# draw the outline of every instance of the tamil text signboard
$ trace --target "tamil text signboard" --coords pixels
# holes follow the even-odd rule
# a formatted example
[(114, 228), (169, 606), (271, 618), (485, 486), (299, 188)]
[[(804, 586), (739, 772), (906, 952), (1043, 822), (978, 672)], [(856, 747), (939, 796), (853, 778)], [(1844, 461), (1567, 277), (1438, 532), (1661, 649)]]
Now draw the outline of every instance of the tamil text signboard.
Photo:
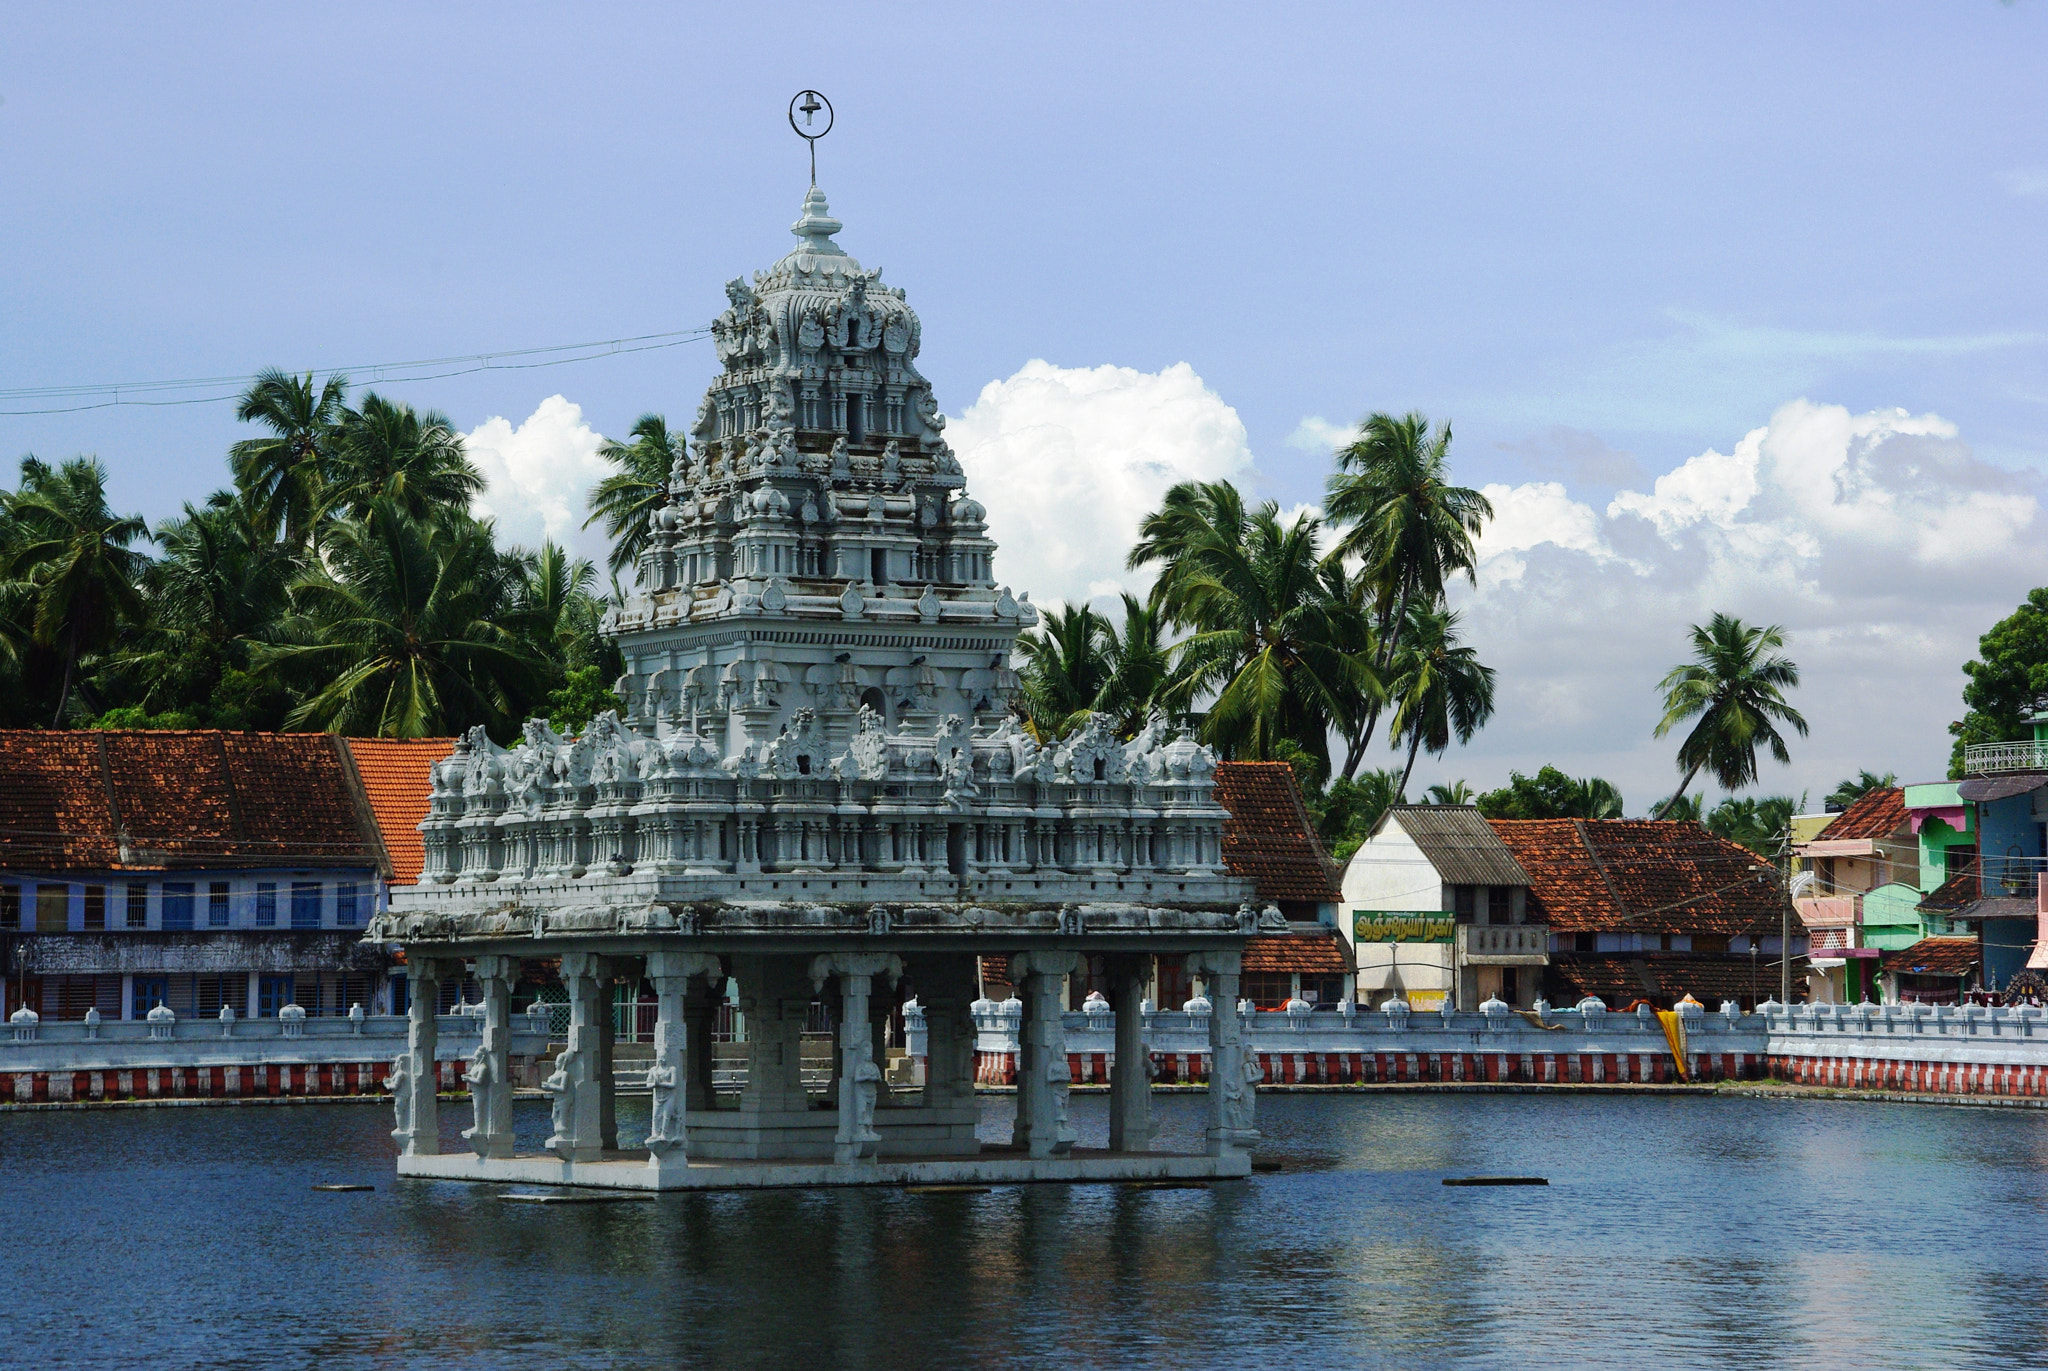
[(1354, 913), (1354, 934), (1357, 943), (1450, 944), (1454, 939), (1455, 917), (1449, 912), (1400, 912), (1361, 910)]

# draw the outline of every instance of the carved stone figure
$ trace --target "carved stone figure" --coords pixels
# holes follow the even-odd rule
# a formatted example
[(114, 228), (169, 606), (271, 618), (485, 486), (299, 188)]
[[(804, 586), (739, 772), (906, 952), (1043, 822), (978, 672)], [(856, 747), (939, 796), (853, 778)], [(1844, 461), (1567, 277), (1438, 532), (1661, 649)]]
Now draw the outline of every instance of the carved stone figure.
[(402, 1053), (393, 1060), (390, 1075), (383, 1079), (382, 1084), (392, 1098), (396, 1124), (391, 1135), (402, 1151), (410, 1151), (416, 1125), (415, 1083), (409, 1053)]
[(500, 1079), (488, 1048), (480, 1045), (468, 1056), (465, 1077), (472, 1101), (473, 1124), (461, 1134), (478, 1155), (489, 1155), (492, 1149), (490, 1120), (494, 1116), (497, 1093), (509, 1088), (508, 1084)]
[(647, 1069), (643, 1081), (651, 1096), (651, 1117), (645, 1144), (650, 1153), (660, 1156), (672, 1151), (684, 1139), (684, 1119), (682, 1095), (677, 1088), (677, 1072), (658, 1061)]

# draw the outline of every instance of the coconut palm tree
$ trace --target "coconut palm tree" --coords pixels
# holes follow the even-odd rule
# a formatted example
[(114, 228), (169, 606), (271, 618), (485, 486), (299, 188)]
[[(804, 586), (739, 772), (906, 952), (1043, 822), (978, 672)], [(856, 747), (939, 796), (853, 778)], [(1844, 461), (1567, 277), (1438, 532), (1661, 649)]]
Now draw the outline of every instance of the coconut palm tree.
[(1495, 671), (1479, 663), (1476, 649), (1458, 644), (1458, 613), (1413, 605), (1407, 615), (1387, 692), (1395, 710), (1389, 733), (1396, 746), (1406, 737), (1409, 752), (1399, 787), (1405, 791), (1419, 752), (1425, 748), (1434, 756), (1447, 750), (1454, 737), (1462, 746), (1493, 714)]
[(1122, 624), (1107, 624), (1107, 637), (1103, 647), (1108, 673), (1095, 699), (1094, 709), (1115, 716), (1120, 735), (1130, 738), (1141, 730), (1150, 714), (1159, 706), (1161, 695), (1171, 676), (1172, 656), (1168, 625), (1158, 607), (1125, 592), (1121, 597), (1124, 614)]
[(538, 655), (563, 664), (576, 649), (595, 601), (596, 569), (587, 559), (571, 558), (561, 546), (548, 539), (536, 553), (514, 547), (507, 554), (518, 570), (510, 621)]
[(31, 644), (54, 653), (63, 665), (52, 725), (61, 725), (79, 679), (80, 659), (111, 645), (125, 627), (142, 622), (146, 608), (137, 584), (148, 559), (131, 545), (149, 535), (142, 517), (115, 515), (105, 494), (106, 468), (94, 458), (81, 455), (54, 468), (32, 456), (22, 458), (19, 489), (0, 495), (7, 506), (11, 530), (0, 574), (8, 598), (19, 603)]
[(1107, 621), (1086, 604), (1061, 606), (1045, 612), (1040, 626), (1017, 638), (1022, 709), (1033, 730), (1043, 742), (1060, 737), (1077, 725), (1080, 716), (1093, 709), (1113, 677), (1114, 669), (1110, 654), (1114, 635)]
[(315, 389), (313, 374), (295, 377), (273, 368), (262, 372), (237, 404), (237, 419), (260, 424), (269, 430), (265, 436), (239, 441), (230, 448), (230, 467), (237, 485), (255, 505), (270, 539), (280, 538), (295, 547), (305, 546), (324, 493), (326, 467), (345, 407), (347, 379), (336, 373)]
[(516, 564), (495, 550), (490, 527), (454, 510), (418, 519), (394, 499), (376, 499), (363, 520), (339, 519), (324, 534), (322, 558), (292, 586), (294, 611), (257, 655), (260, 664), (305, 688), (306, 696), (287, 718), (287, 727), (405, 738), (449, 734), (482, 722), (502, 737), (542, 694), (548, 671), (515, 627), (520, 590)]
[(1474, 793), (1466, 782), (1461, 779), (1449, 784), (1434, 784), (1427, 788), (1425, 802), (1432, 805), (1471, 805), (1474, 801)]
[[(1337, 469), (1327, 484), (1325, 510), (1331, 524), (1345, 529), (1330, 552), (1334, 560), (1358, 558), (1363, 591), (1368, 596), (1380, 647), (1373, 665), (1382, 675), (1391, 667), (1397, 626), (1403, 623), (1410, 605), (1438, 606), (1448, 582), (1460, 573), (1475, 581), (1475, 538), (1494, 511), (1484, 494), (1451, 484), (1448, 475), (1449, 423), (1434, 428), (1422, 414), (1411, 412), (1400, 418), (1377, 412), (1363, 422), (1358, 439), (1336, 453)], [(1347, 755), (1342, 775), (1353, 776), (1374, 733), (1380, 710), (1368, 707), (1346, 732)]]
[(1727, 791), (1735, 791), (1757, 780), (1757, 747), (1765, 745), (1780, 764), (1789, 764), (1789, 750), (1778, 726), (1782, 724), (1805, 736), (1808, 730), (1803, 717), (1785, 701), (1783, 692), (1799, 685), (1798, 665), (1777, 652), (1785, 645), (1780, 626), (1753, 627), (1730, 615), (1715, 613), (1707, 625), (1692, 627), (1693, 660), (1673, 668), (1660, 683), (1665, 709), (1654, 734), (1661, 738), (1687, 719), (1697, 720), (1680, 745), (1676, 759), (1683, 780), (1664, 810), (1669, 810), (1703, 768)]
[(1841, 781), (1828, 796), (1825, 803), (1845, 810), (1870, 791), (1888, 789), (1897, 786), (1897, 773), (1887, 772), (1881, 776), (1866, 769), (1859, 772), (1858, 776)]
[(363, 521), (377, 502), (388, 501), (413, 519), (425, 519), (439, 509), (467, 510), (470, 500), (484, 489), (484, 479), (465, 454), (462, 438), (446, 415), (436, 411), (417, 411), (403, 402), (389, 401), (373, 392), (365, 395), (361, 408), (344, 410), (333, 444), (328, 477), (317, 514), (324, 519), (338, 514)]
[(1141, 524), (1139, 541), (1127, 558), (1131, 568), (1160, 563), (1153, 601), (1168, 622), (1189, 632), (1174, 649), (1174, 676), (1161, 693), (1162, 704), (1184, 710), (1213, 695), (1203, 728), (1207, 740), (1235, 758), (1272, 759), (1287, 739), (1328, 768), (1328, 732), (1331, 722), (1358, 708), (1359, 696), (1380, 694), (1379, 680), (1361, 647), (1363, 638), (1341, 593), (1342, 569), (1325, 564), (1318, 549), (1319, 520), (1305, 513), (1284, 526), (1272, 501), (1247, 511), (1239, 492), (1228, 482), (1178, 484)]
[(619, 469), (593, 487), (588, 497), (590, 513), (583, 527), (602, 519), (614, 545), (608, 563), (615, 573), (626, 573), (634, 564), (650, 537), (655, 512), (667, 501), (667, 483), (674, 465), (685, 456), (687, 436), (669, 431), (663, 414), (644, 413), (630, 429), (631, 442), (606, 441), (600, 448), (598, 455)]

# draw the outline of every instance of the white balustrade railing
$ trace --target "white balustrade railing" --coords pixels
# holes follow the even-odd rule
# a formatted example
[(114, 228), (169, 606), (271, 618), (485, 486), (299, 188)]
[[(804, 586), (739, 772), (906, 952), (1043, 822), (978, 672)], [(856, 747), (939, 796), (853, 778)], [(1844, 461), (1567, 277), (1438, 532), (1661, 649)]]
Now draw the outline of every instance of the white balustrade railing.
[(1982, 774), (2017, 771), (2048, 770), (2048, 742), (2030, 741), (2005, 742), (1967, 745), (1965, 749), (1965, 771), (1969, 774)]

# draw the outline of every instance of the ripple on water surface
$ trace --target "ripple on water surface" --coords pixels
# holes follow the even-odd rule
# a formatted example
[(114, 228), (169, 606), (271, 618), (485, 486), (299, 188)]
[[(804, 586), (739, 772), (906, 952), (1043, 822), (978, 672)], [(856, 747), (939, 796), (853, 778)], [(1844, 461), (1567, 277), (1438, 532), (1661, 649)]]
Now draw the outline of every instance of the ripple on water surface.
[[(1261, 1100), (1262, 1151), (1286, 1170), (1201, 1190), (1044, 1186), (928, 1196), (883, 1189), (671, 1195), (637, 1205), (506, 1206), (493, 1188), (393, 1179), (386, 1110), (363, 1105), (0, 1114), (0, 1206), (10, 1350), (34, 1366), (215, 1365), (675, 1365), (848, 1367), (1634, 1365), (2008, 1366), (2040, 1363), (2048, 1338), (2039, 1253), (2048, 1209), (2048, 1113), (1803, 1101), (1585, 1096), (1289, 1095)], [(1204, 1122), (1200, 1098), (1158, 1098), (1163, 1146), (1190, 1146)], [(1548, 1188), (1444, 1188), (1444, 1175), (1542, 1174)], [(1090, 1095), (1073, 1101), (1084, 1144), (1104, 1141), (1106, 1101)], [(518, 1105), (522, 1147), (536, 1146), (548, 1123), (543, 1105)], [(984, 1135), (1007, 1134), (1009, 1101), (985, 1102)], [(644, 1101), (621, 1104), (625, 1141), (644, 1123)], [(315, 1193), (315, 1182), (372, 1182), (374, 1193)], [(443, 1108), (450, 1150), (467, 1110)]]

